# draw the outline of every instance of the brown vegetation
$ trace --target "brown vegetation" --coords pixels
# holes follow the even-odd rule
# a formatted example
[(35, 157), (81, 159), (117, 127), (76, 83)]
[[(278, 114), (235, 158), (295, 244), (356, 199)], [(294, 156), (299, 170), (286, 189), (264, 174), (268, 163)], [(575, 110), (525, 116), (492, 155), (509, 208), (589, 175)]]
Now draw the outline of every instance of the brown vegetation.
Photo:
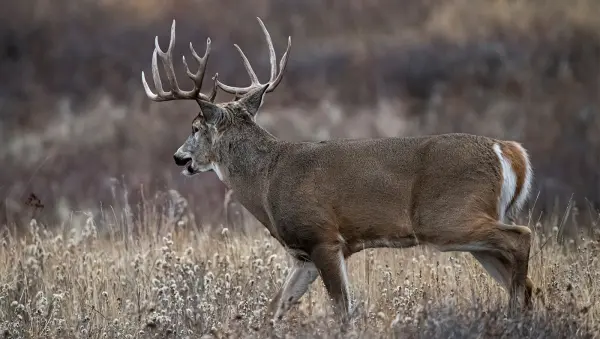
[[(401, 250), (382, 249), (361, 251), (348, 261), (354, 303), (359, 305), (351, 326), (341, 328), (336, 321), (320, 277), (282, 321), (272, 329), (265, 314), (269, 300), (281, 284), (291, 264), (281, 246), (266, 233), (258, 231), (247, 237), (227, 229), (201, 230), (195, 223), (185, 200), (174, 191), (165, 198), (145, 200), (141, 220), (130, 220), (127, 212), (131, 207), (103, 212), (98, 222), (89, 214), (74, 214), (71, 223), (52, 229), (32, 219), (25, 238), (19, 240), (6, 233), (0, 251), (0, 329), (7, 338), (149, 338), (159, 337), (198, 338), (206, 334), (211, 338), (284, 337), (315, 337), (472, 338), (491, 337), (514, 338), (593, 338), (600, 335), (600, 253), (599, 236), (582, 238), (578, 247), (563, 247), (556, 241), (561, 225), (548, 222), (554, 233), (544, 235), (541, 224), (531, 225), (535, 232), (530, 268), (531, 278), (543, 292), (535, 298), (533, 311), (514, 318), (506, 315), (507, 294), (468, 253), (440, 253), (425, 247)], [(260, 226), (250, 223), (252, 230)]]

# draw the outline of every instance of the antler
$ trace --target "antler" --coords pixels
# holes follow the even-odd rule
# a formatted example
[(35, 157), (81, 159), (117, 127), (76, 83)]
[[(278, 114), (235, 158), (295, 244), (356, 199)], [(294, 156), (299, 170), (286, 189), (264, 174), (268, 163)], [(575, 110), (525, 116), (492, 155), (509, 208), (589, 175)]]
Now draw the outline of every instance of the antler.
[(235, 87), (224, 84), (217, 79), (218, 72), (215, 76), (215, 81), (217, 86), (224, 91), (231, 94), (241, 95), (247, 93), (253, 89), (267, 85), (269, 85), (266, 92), (272, 92), (278, 85), (281, 81), (286, 67), (290, 49), (291, 47), (291, 37), (288, 37), (288, 44), (285, 52), (281, 59), (279, 66), (279, 73), (277, 73), (277, 65), (276, 56), (272, 41), (269, 33), (261, 19), (257, 17), (257, 19), (261, 27), (266, 38), (269, 50), (271, 73), (269, 82), (262, 84), (259, 82), (258, 78), (251, 65), (241, 48), (236, 44), (234, 44), (241, 56), (245, 67), (251, 81), (250, 85), (246, 87)]
[[(188, 99), (196, 99), (213, 102), (217, 93), (217, 86), (215, 81), (212, 91), (207, 95), (200, 92), (211, 47), (211, 39), (207, 38), (206, 48), (204, 56), (200, 57), (195, 51), (190, 41), (189, 47), (193, 56), (200, 66), (195, 74), (191, 72), (186, 61), (185, 56), (183, 56), (183, 62), (186, 68), (187, 76), (194, 81), (194, 88), (189, 91), (180, 90), (175, 74), (173, 63), (172, 51), (175, 44), (175, 21), (174, 19), (171, 28), (170, 39), (168, 48), (166, 52), (162, 51), (159, 45), (158, 36), (155, 37), (155, 47), (152, 57), (152, 72), (154, 83), (158, 94), (153, 93), (149, 87), (142, 70), (142, 82), (148, 98), (154, 101), (164, 101)], [(171, 90), (167, 91), (163, 90), (157, 63), (157, 56), (161, 59)]]

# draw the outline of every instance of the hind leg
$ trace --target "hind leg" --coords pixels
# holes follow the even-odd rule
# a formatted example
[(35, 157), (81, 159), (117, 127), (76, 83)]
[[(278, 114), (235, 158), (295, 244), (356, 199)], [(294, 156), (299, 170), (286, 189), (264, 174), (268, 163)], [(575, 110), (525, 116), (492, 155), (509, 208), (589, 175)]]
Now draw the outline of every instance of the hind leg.
[[(484, 268), (505, 290), (514, 295), (518, 293), (518, 285), (514, 292), (511, 292), (513, 281), (513, 272), (515, 268), (513, 264), (502, 257), (497, 255), (496, 253), (479, 251), (480, 252), (470, 252), (475, 258)], [(533, 283), (531, 279), (527, 277), (524, 284), (524, 304), (526, 308), (531, 308), (531, 298), (533, 287)]]
[(512, 244), (513, 260), (512, 264), (513, 266), (510, 289), (511, 303), (511, 309), (516, 309), (518, 302), (520, 298), (524, 307), (528, 309), (531, 308), (531, 299), (533, 287), (533, 283), (528, 276), (528, 269), (531, 240), (531, 233), (530, 229), (524, 226), (514, 225), (508, 225), (497, 222), (497, 227), (507, 234)]
[(512, 270), (510, 263), (504, 260), (494, 253), (492, 252), (476, 251), (470, 252), (474, 257), (483, 267), (492, 278), (499, 283), (502, 287), (508, 291), (510, 289)]
[(517, 248), (515, 253), (515, 257), (513, 277), (511, 288), (511, 296), (514, 304), (518, 298), (522, 298), (522, 302), (526, 309), (531, 307), (532, 282), (528, 275), (529, 256), (530, 252), (531, 238), (531, 232), (528, 228), (521, 226), (512, 226), (504, 230), (510, 232), (514, 239)]
[(437, 231), (434, 240), (438, 248), (443, 251), (467, 251), (472, 253), (494, 279), (500, 282), (508, 291), (510, 295), (509, 309), (515, 310), (519, 299), (522, 299), (526, 307), (530, 307), (532, 284), (528, 276), (528, 263), (530, 247), (531, 233), (528, 227), (503, 224), (491, 218), (482, 217), (452, 228), (447, 229), (443, 232)]

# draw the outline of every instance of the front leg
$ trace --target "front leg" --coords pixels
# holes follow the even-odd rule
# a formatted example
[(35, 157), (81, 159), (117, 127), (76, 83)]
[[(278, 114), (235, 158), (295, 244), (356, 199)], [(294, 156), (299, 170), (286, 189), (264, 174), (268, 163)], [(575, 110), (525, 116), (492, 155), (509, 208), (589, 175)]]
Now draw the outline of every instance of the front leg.
[(273, 321), (281, 319), (286, 311), (304, 295), (311, 283), (315, 281), (318, 276), (318, 272), (313, 262), (294, 259), (294, 265), (287, 277), (283, 285), (272, 300), (268, 308), (268, 314), (273, 316)]
[(350, 318), (350, 311), (349, 284), (346, 263), (343, 252), (338, 244), (322, 244), (315, 247), (311, 254), (311, 258), (318, 270), (330, 298), (333, 299), (336, 314), (339, 315), (344, 323)]

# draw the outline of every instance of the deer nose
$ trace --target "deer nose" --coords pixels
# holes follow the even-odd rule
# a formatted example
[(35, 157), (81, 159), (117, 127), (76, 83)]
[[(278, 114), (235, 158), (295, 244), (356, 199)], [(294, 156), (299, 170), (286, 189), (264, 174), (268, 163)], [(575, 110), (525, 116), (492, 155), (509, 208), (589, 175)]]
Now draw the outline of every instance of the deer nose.
[(174, 159), (175, 163), (179, 166), (185, 166), (191, 159), (191, 157), (178, 155), (179, 154), (174, 154)]

